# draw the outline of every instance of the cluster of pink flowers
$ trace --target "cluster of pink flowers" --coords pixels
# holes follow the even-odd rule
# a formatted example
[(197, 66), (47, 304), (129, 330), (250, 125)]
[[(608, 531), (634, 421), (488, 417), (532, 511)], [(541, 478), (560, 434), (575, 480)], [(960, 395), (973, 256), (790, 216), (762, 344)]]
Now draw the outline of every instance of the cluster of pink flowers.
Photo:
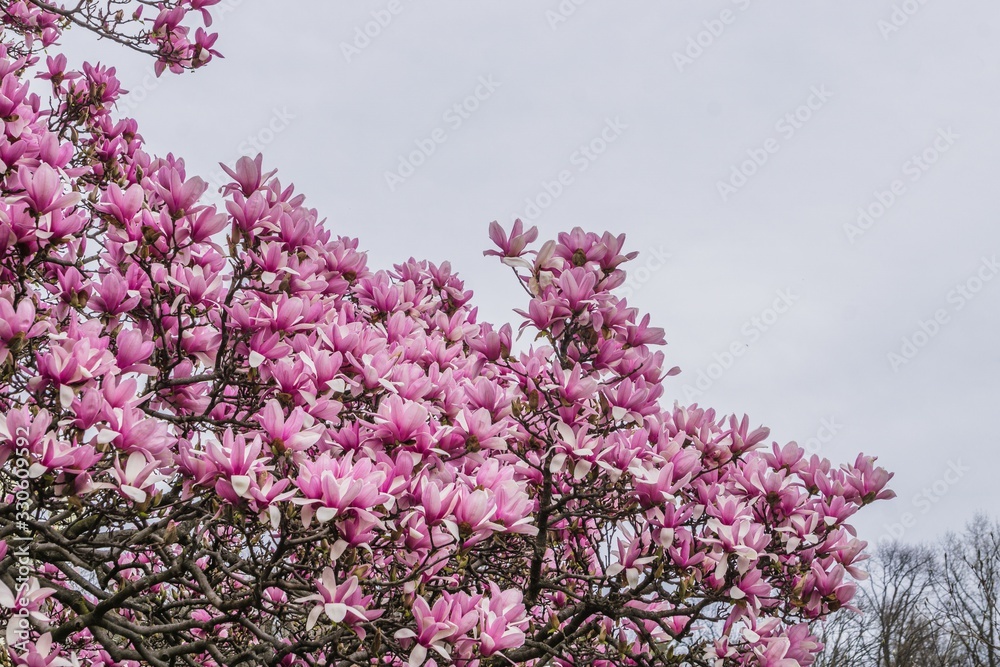
[[(864, 546), (847, 521), (860, 507), (890, 496), (888, 474), (865, 456), (838, 468), (792, 444), (766, 447), (767, 430), (695, 405), (666, 407), (664, 333), (614, 293), (625, 280), (624, 237), (573, 230), (537, 246), (537, 229), (489, 227), (495, 250), (530, 296), (519, 328), (536, 340), (517, 349), (513, 327), (478, 322), (471, 294), (448, 265), (408, 259), (389, 270), (371, 270), (355, 239), (338, 237), (295, 190), (246, 156), (227, 169), (224, 210), (203, 201), (207, 183), (186, 173), (182, 159), (147, 155), (135, 120), (117, 117), (113, 104), (123, 92), (111, 68), (91, 64), (72, 71), (61, 54), (40, 60), (33, 49), (54, 44), (66, 20), (29, 1), (0, 4), (6, 30), (0, 52), (0, 188), (0, 619), (7, 622), (6, 648), (17, 664), (48, 665), (431, 665), (537, 664), (779, 666), (810, 665), (819, 648), (809, 624), (851, 603)], [(163, 3), (142, 34), (162, 68), (179, 70), (207, 63), (216, 36), (184, 27), (187, 13), (207, 14), (218, 0)], [(28, 86), (32, 73), (51, 89), (43, 96)]]
[[(213, 47), (219, 35), (205, 30), (213, 24), (210, 8), (222, 0), (166, 0), (155, 2), (144, 0), (80, 0), (71, 3), (34, 0), (7, 0), (2, 5), (0, 22), (16, 33), (3, 40), (15, 56), (30, 55), (55, 44), (66, 27), (75, 26), (91, 30), (98, 35), (155, 57), (155, 71), (157, 76), (168, 69), (173, 72), (196, 69), (221, 56)], [(201, 22), (205, 27), (195, 27), (194, 22)]]

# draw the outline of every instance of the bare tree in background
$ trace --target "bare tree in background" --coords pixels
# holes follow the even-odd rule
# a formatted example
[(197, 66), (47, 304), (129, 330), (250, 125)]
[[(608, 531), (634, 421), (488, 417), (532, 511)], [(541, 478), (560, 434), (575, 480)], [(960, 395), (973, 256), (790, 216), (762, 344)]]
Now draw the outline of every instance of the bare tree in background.
[(868, 664), (878, 667), (958, 667), (950, 625), (947, 619), (940, 616), (936, 603), (939, 599), (942, 570), (936, 550), (930, 546), (894, 544), (879, 550), (871, 578), (861, 590), (861, 604), (864, 611), (868, 612), (865, 624), (874, 640), (867, 649)]
[(971, 667), (1000, 667), (1000, 521), (990, 519), (980, 514), (970, 523), (961, 535), (949, 534), (942, 543), (942, 567), (937, 596), (938, 616), (948, 620), (953, 638), (960, 647), (964, 665)]
[(959, 533), (950, 533), (936, 545), (912, 545), (892, 543), (878, 549), (869, 564), (869, 579), (860, 583), (855, 603), (860, 613), (844, 610), (815, 629), (826, 647), (812, 667), (1000, 667), (1000, 521), (979, 514)]
[(817, 624), (816, 633), (825, 646), (824, 650), (819, 654), (813, 667), (866, 667), (860, 662), (865, 642), (864, 631), (864, 619), (859, 613), (848, 610), (844, 610), (828, 619), (825, 623)]
[(930, 546), (892, 543), (878, 549), (869, 566), (870, 578), (860, 584), (856, 602), (860, 613), (845, 611), (824, 625), (821, 635), (826, 647), (814, 667), (964, 667), (976, 663), (965, 662), (957, 651), (952, 630), (939, 602), (943, 572), (936, 551)]

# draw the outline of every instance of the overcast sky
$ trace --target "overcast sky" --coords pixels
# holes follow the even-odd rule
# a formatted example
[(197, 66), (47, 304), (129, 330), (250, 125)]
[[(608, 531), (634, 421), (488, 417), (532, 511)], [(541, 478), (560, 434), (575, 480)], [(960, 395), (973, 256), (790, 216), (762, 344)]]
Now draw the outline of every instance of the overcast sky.
[(870, 542), (892, 533), (906, 540), (930, 539), (1000, 505), (998, 436), (988, 423), (1000, 408), (1000, 284), (997, 180), (1000, 175), (1000, 4), (986, 0), (621, 2), (591, 0), (478, 2), (223, 0), (215, 26), (225, 58), (192, 75), (152, 78), (149, 61), (81, 34), (68, 38), (77, 57), (114, 62), (130, 95), (123, 106), (137, 121), (151, 151), (183, 156), (191, 172), (213, 181), (217, 166), (262, 146), (266, 164), (303, 192), (336, 233), (359, 237), (375, 269), (409, 258), (451, 262), (475, 292), (483, 319), (510, 322), (524, 297), (505, 268), (482, 254), (492, 219), (509, 226), (516, 215), (539, 226), (543, 239), (572, 228), (628, 234), (627, 248), (640, 250), (628, 299), (666, 329), (668, 365), (681, 365), (682, 374), (667, 381), (667, 397), (749, 415), (781, 442), (794, 440), (840, 463), (864, 450), (895, 473), (896, 500), (865, 510), (855, 523)]

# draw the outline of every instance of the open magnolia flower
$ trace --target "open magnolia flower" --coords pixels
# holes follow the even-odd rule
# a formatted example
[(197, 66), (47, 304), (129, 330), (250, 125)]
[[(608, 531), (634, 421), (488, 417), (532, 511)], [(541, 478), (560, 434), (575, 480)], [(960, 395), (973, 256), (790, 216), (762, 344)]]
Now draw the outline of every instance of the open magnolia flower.
[[(55, 50), (60, 31), (73, 24), (155, 56), (159, 72), (198, 68), (212, 59), (215, 36), (205, 31), (217, 0), (123, 4), (85, 0), (71, 8), (26, 1), (0, 3), (4, 29), (0, 51), (0, 462), (0, 618), (8, 627), (6, 650), (17, 665), (227, 665), (597, 665), (809, 665), (819, 649), (808, 624), (850, 604), (865, 545), (846, 521), (863, 506), (890, 496), (889, 475), (866, 456), (839, 468), (790, 444), (767, 446), (768, 430), (696, 405), (669, 405), (663, 331), (614, 293), (625, 279), (625, 237), (574, 229), (536, 247), (537, 229), (491, 224), (488, 236), (529, 296), (519, 322), (497, 326), (478, 321), (471, 294), (448, 265), (409, 260), (384, 271), (370, 269), (356, 239), (342, 237), (256, 157), (228, 165), (222, 207), (204, 203), (205, 181), (187, 174), (183, 160), (146, 153), (136, 122), (114, 111), (121, 90), (112, 68), (84, 65), (75, 70)], [(513, 328), (532, 329), (535, 344), (514, 351)]]

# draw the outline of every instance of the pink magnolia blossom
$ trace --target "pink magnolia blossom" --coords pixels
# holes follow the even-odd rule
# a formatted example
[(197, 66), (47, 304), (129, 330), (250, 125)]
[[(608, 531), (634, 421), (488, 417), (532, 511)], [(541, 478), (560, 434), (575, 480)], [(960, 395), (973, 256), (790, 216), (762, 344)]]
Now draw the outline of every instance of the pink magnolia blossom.
[(319, 602), (310, 612), (307, 627), (311, 628), (318, 620), (321, 614), (325, 614), (333, 623), (343, 623), (349, 626), (364, 640), (366, 632), (361, 624), (366, 621), (370, 621), (380, 617), (383, 611), (370, 609), (371, 596), (363, 596), (357, 577), (351, 577), (338, 585), (332, 568), (325, 568), (317, 584), (318, 592), (298, 599), (299, 603), (314, 601)]
[(538, 236), (538, 228), (532, 227), (525, 233), (522, 221), (518, 219), (514, 222), (510, 236), (506, 235), (501, 225), (495, 221), (489, 225), (489, 237), (500, 250), (491, 250), (483, 251), (485, 256), (493, 255), (503, 258), (509, 258), (520, 257), (524, 252), (528, 244), (534, 242)]
[(839, 467), (794, 445), (767, 442), (769, 430), (701, 405), (670, 404), (664, 329), (616, 294), (632, 258), (623, 235), (574, 228), (541, 243), (535, 227), (488, 225), (493, 251), (528, 295), (513, 323), (486, 323), (452, 264), (409, 258), (387, 269), (371, 268), (358, 240), (344, 236), (258, 156), (227, 165), (218, 205), (180, 157), (151, 155), (135, 121), (115, 107), (124, 93), (114, 67), (89, 62), (75, 68), (55, 40), (81, 21), (101, 36), (153, 56), (157, 74), (197, 69), (218, 56), (209, 26), (219, 0), (166, 0), (129, 10), (103, 0), (50, 12), (44, 3), (4, 3), (0, 67), (0, 472), (8, 512), (0, 519), (2, 572), (25, 572), (28, 586), (0, 585), (0, 622), (25, 611), (33, 622), (7, 644), (15, 664), (139, 667), (149, 664), (343, 664), (375, 661), (388, 667), (492, 664), (630, 667), (694, 651), (710, 665), (810, 665), (819, 649), (810, 625), (851, 604), (867, 546), (848, 521), (868, 505), (891, 497), (890, 475), (866, 455)]

